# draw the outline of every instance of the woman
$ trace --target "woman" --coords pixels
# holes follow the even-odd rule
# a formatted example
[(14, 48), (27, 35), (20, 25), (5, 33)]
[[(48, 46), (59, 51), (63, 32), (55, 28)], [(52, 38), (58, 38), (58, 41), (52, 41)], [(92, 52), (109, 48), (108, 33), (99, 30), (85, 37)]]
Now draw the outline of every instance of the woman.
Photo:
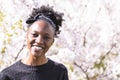
[(55, 12), (52, 7), (47, 6), (43, 6), (40, 8), (33, 9), (33, 11), (32, 13), (26, 22), (28, 25), (27, 35), (26, 36), (27, 46), (29, 53), (27, 57), (27, 58), (20, 60), (14, 64), (9, 67), (8, 67), (1, 72), (0, 75), (0, 80), (68, 80), (67, 70), (65, 66), (59, 63), (55, 62), (48, 58), (46, 58), (45, 54), (54, 42), (54, 38), (60, 33), (59, 27), (61, 26), (63, 20), (62, 17), (62, 13)]

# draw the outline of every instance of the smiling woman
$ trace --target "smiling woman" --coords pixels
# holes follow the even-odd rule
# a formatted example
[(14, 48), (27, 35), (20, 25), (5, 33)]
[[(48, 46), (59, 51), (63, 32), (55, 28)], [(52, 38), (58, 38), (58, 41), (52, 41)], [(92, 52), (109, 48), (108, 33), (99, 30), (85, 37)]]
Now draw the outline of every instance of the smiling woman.
[(54, 37), (55, 33), (54, 35), (55, 32), (52, 26), (47, 23), (45, 23), (47, 22), (43, 20), (39, 20), (35, 22), (29, 27), (27, 35), (27, 42), (28, 48), (30, 52), (29, 51), (30, 54), (35, 56), (36, 57), (40, 57), (40, 59), (38, 60), (42, 61), (40, 60), (43, 56), (44, 57), (46, 56), (44, 55), (51, 46), (54, 41)]
[(28, 25), (27, 35), (26, 36), (27, 46), (29, 53), (27, 57), (6, 68), (0, 73), (0, 80), (68, 80), (68, 76), (66, 67), (62, 64), (58, 63), (54, 61), (53, 61), (45, 56), (46, 53), (49, 49), (53, 43), (54, 42), (54, 38), (58, 35), (60, 31), (59, 32), (59, 28), (61, 25), (63, 20), (62, 17), (62, 13), (55, 12), (52, 7), (47, 6), (43, 6), (40, 8), (35, 8), (30, 16), (26, 22)]

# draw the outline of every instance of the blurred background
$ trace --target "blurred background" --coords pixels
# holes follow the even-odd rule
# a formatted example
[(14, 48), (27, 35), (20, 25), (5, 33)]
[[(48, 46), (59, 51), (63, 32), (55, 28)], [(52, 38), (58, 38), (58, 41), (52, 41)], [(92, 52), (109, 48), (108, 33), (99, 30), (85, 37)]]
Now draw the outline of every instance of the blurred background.
[(54, 60), (64, 64), (67, 67), (68, 71), (69, 79), (72, 80), (120, 80), (120, 27), (120, 0), (0, 0), (0, 70), (2, 70), (6, 67), (14, 63), (18, 60), (24, 58), (27, 54), (27, 50), (25, 46), (26, 25), (25, 22), (34, 7), (39, 7), (42, 5), (48, 5), (53, 6), (53, 9), (57, 10), (55, 11), (63, 12), (64, 14), (64, 20), (63, 25), (61, 28), (61, 33), (58, 38), (56, 38), (55, 42), (46, 55), (50, 58)]

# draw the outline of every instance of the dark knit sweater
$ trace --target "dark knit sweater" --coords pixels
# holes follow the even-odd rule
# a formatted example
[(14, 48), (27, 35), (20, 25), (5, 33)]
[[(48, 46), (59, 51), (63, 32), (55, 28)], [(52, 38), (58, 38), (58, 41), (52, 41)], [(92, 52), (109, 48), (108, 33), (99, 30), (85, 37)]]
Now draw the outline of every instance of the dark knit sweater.
[(9, 67), (8, 67), (1, 72), (0, 75), (0, 80), (68, 80), (67, 70), (64, 65), (57, 63), (49, 59), (47, 63), (39, 66), (29, 66), (22, 63), (21, 60), (17, 62)]

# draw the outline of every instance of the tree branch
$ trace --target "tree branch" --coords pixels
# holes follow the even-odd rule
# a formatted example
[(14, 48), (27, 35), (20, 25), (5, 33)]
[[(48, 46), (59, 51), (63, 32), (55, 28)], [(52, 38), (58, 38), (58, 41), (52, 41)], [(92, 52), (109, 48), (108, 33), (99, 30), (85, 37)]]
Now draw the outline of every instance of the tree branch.
[(17, 59), (22, 50), (24, 49), (25, 45), (24, 43), (22, 47), (17, 54), (17, 55), (14, 59), (14, 60), (18, 60)]
[(86, 40), (86, 36), (88, 32), (91, 28), (91, 25), (85, 33), (84, 32), (83, 41), (83, 46), (86, 46), (87, 41)]
[(90, 80), (88, 74), (87, 75), (87, 70), (85, 70), (82, 68), (82, 64), (81, 66), (79, 65), (75, 62), (74, 61), (74, 65), (75, 65), (80, 68), (85, 75), (87, 80)]

